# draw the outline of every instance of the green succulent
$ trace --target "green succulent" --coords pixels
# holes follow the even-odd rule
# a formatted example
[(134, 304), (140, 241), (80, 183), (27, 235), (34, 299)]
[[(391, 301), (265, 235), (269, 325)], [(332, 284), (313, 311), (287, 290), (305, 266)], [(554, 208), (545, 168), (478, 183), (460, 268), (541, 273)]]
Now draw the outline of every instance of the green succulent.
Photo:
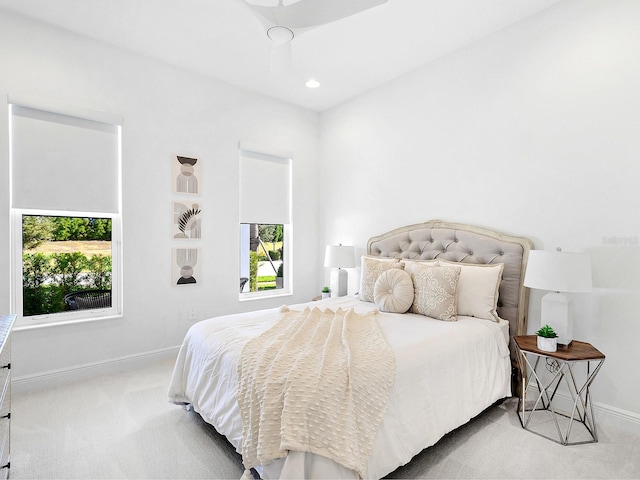
[(557, 334), (556, 333), (551, 326), (547, 325), (545, 325), (539, 329), (536, 333), (538, 336), (546, 338), (557, 338)]

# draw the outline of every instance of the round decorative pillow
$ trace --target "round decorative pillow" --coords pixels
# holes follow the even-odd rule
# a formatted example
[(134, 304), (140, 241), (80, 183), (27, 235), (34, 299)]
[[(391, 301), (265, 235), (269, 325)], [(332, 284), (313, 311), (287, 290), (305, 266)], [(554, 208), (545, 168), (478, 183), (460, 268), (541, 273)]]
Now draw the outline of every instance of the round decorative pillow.
[(412, 305), (414, 298), (414, 286), (410, 275), (403, 270), (394, 268), (384, 271), (377, 279), (374, 286), (374, 301), (380, 311), (394, 313), (405, 313)]

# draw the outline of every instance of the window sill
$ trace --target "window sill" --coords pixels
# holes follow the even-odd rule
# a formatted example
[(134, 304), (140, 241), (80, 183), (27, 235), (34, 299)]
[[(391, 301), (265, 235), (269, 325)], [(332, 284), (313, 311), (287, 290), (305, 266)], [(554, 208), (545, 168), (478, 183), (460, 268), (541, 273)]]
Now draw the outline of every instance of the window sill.
[[(18, 324), (17, 321), (13, 331), (17, 332), (21, 331), (34, 330), (53, 327), (70, 325), (87, 323), (101, 321), (120, 319), (124, 316), (120, 313), (116, 314), (112, 314), (101, 316), (88, 317), (64, 320), (45, 322), (34, 324)], [(26, 321), (23, 319), (18, 319), (21, 321)]]
[(240, 302), (259, 300), (275, 298), (288, 297), (293, 296), (293, 292), (288, 291), (280, 293), (272, 293), (252, 292), (240, 294), (239, 299)]

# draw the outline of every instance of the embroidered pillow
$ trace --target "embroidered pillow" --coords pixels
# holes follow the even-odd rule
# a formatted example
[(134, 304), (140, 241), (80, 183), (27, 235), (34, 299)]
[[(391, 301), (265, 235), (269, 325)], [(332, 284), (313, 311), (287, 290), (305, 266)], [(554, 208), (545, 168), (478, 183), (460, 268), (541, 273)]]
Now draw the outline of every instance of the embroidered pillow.
[(444, 321), (457, 321), (456, 295), (457, 285), (461, 270), (460, 267), (432, 265), (416, 268), (411, 276), (414, 284), (414, 299), (412, 307), (412, 312), (424, 315)]
[(359, 296), (360, 300), (368, 302), (374, 302), (374, 286), (376, 281), (381, 273), (391, 268), (402, 269), (403, 265), (396, 259), (380, 259), (373, 257), (363, 256), (361, 260), (361, 278)]
[(414, 289), (412, 280), (409, 274), (403, 270), (398, 268), (392, 268), (381, 273), (374, 285), (374, 301), (380, 311), (394, 313), (405, 313), (411, 307), (414, 297)]
[(461, 267), (460, 277), (458, 283), (458, 287), (457, 314), (461, 315), (479, 318), (498, 322), (497, 305), (499, 290), (504, 264), (500, 263), (496, 264), (466, 264), (450, 262), (441, 260), (439, 265), (456, 266)]

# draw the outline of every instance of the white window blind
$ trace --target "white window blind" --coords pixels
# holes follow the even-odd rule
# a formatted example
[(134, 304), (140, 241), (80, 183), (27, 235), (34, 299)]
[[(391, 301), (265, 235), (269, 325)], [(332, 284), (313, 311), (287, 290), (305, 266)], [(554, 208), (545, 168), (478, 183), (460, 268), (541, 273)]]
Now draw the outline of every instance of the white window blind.
[(240, 150), (240, 223), (279, 224), (289, 224), (291, 220), (291, 159), (283, 158), (249, 151)]
[(119, 213), (119, 163), (119, 127), (120, 126), (13, 104), (11, 110), (12, 208)]

